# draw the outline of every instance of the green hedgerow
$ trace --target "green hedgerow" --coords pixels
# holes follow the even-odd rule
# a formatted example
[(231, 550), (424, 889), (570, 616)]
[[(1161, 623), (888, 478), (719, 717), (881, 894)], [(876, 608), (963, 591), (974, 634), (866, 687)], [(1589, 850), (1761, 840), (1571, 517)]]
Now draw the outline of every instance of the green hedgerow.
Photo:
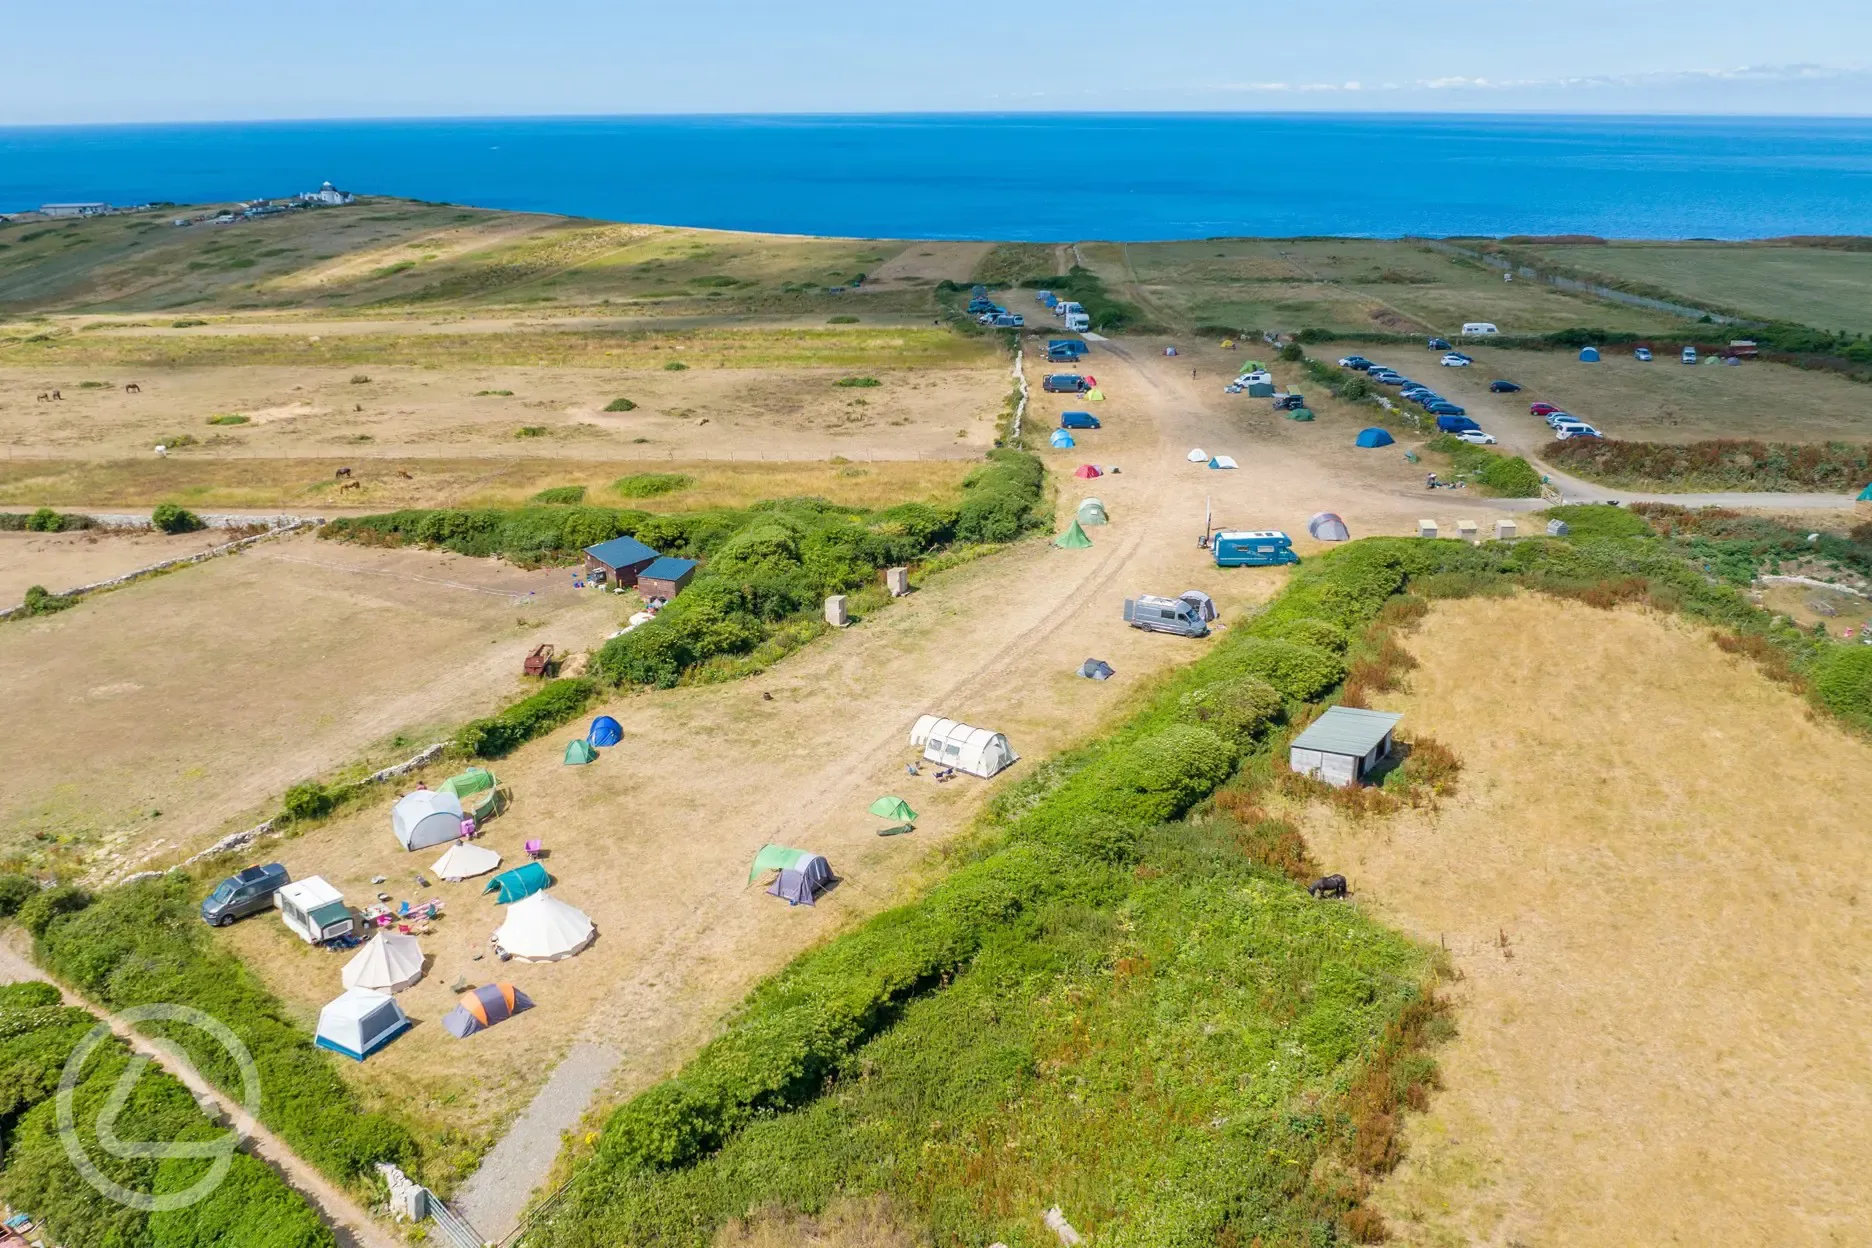
[(1244, 745), (1283, 713), (1285, 702), (1283, 695), (1267, 682), (1251, 678), (1238, 678), (1205, 685), (1182, 695), (1178, 702), (1183, 718), (1220, 734), (1225, 739)]
[(36, 938), (42, 937), (56, 918), (82, 910), (91, 904), (92, 897), (87, 891), (76, 886), (64, 885), (38, 891), (24, 901), (16, 913), (16, 917), (22, 926)]
[(686, 475), (673, 473), (645, 473), (631, 475), (619, 479), (612, 484), (612, 490), (622, 497), (633, 499), (652, 498), (684, 490), (695, 484), (694, 478)]
[(204, 522), (194, 513), (173, 502), (163, 502), (154, 508), (151, 515), (152, 526), (167, 534), (178, 534), (202, 530), (205, 526)]
[(1316, 647), (1271, 637), (1254, 637), (1240, 644), (1227, 655), (1227, 665), (1236, 672), (1265, 682), (1286, 696), (1306, 700), (1315, 699), (1343, 679), (1346, 669), (1339, 657)]
[(1813, 676), (1815, 692), (1826, 707), (1843, 718), (1872, 728), (1872, 646), (1836, 646), (1824, 654), (1816, 665)]

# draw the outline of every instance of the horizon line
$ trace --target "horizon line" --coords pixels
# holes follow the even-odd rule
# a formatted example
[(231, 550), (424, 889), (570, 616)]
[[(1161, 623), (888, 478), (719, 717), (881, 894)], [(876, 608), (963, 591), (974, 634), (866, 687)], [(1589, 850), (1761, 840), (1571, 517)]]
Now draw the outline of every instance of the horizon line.
[(1546, 119), (1765, 122), (1872, 122), (1872, 109), (1861, 113), (1839, 113), (1591, 110), (1529, 108), (1467, 109), (1010, 109), (838, 111), (816, 110), (623, 112), (461, 113), (393, 113), (349, 116), (297, 115), (233, 118), (180, 118), (46, 122), (0, 121), (0, 132), (189, 126), (362, 125), (420, 122), (618, 121), (846, 120), (933, 119), (1243, 118), (1282, 119)]

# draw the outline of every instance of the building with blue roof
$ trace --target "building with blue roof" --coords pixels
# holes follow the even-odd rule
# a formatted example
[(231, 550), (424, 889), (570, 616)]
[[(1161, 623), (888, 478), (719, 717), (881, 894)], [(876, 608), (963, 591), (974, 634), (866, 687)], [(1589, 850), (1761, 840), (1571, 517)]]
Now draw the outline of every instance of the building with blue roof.
[(584, 568), (588, 577), (609, 581), (616, 587), (629, 587), (635, 585), (642, 571), (660, 558), (659, 553), (633, 537), (622, 536), (584, 548), (585, 561)]
[(667, 601), (674, 598), (691, 580), (698, 566), (697, 561), (664, 556), (658, 558), (637, 574), (637, 588), (646, 600), (661, 598)]

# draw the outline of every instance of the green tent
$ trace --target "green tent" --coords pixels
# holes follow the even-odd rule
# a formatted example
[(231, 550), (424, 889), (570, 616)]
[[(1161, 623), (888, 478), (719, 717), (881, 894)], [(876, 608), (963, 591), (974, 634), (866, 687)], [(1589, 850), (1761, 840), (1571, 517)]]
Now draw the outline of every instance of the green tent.
[(1067, 531), (1055, 540), (1054, 546), (1062, 548), (1071, 549), (1090, 548), (1093, 544), (1076, 517)]
[(907, 823), (915, 820), (917, 815), (904, 799), (894, 796), (883, 796), (874, 801), (869, 808), (869, 813), (878, 817)]
[(1096, 498), (1087, 498), (1080, 503), (1077, 510), (1077, 519), (1081, 525), (1100, 525), (1108, 523), (1109, 519), (1107, 511), (1102, 501)]
[(587, 740), (580, 738), (569, 743), (565, 750), (563, 760), (565, 765), (581, 765), (588, 764), (596, 760), (598, 756), (597, 750)]
[(751, 867), (748, 878), (750, 884), (764, 870), (783, 870), (795, 867), (802, 861), (817, 856), (808, 851), (768, 843), (758, 852)]
[(508, 904), (542, 891), (550, 885), (551, 879), (545, 867), (537, 862), (529, 862), (521, 866), (499, 874), (489, 880), (483, 891), (497, 891), (497, 904)]
[(1311, 422), (1315, 419), (1315, 415), (1310, 409), (1302, 407), (1293, 410), (1288, 413), (1290, 419), (1299, 422)]
[(443, 782), (438, 788), (455, 794), (460, 800), (465, 812), (479, 821), (494, 813), (497, 805), (497, 779), (491, 771), (480, 767), (474, 767)]
[(1872, 484), (1868, 484), (1857, 496), (1857, 501), (1863, 501), (1872, 502)]

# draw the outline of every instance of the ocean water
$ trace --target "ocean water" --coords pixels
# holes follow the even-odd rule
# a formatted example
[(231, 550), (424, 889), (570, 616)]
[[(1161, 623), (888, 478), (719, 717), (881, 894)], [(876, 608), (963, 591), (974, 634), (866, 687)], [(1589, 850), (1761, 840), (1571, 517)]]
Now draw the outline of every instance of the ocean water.
[(897, 115), (413, 120), (27, 128), (0, 128), (0, 212), (69, 200), (206, 202), (291, 194), (329, 179), (345, 189), (498, 208), (575, 214), (614, 220), (808, 234), (940, 239), (1135, 240), (1217, 236), (1590, 234), (1652, 238), (1872, 233), (1872, 119), (1308, 115)]

